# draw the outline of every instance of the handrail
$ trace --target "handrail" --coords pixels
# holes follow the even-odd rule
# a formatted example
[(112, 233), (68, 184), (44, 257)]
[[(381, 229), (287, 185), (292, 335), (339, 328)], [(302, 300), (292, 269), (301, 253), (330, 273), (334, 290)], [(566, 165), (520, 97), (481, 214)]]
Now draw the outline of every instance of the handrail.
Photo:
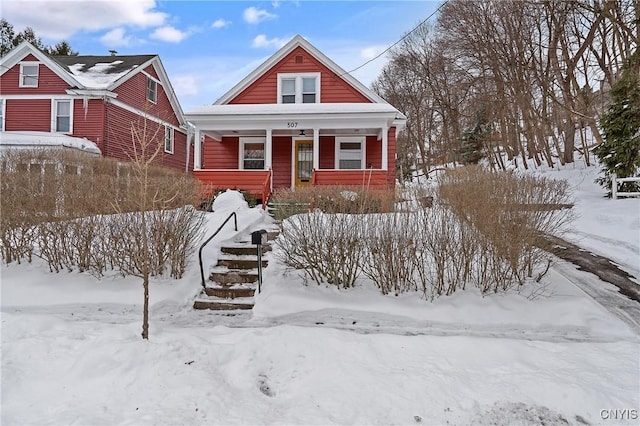
[(205, 286), (205, 281), (203, 268), (202, 253), (203, 248), (219, 233), (224, 226), (230, 219), (233, 215), (234, 221), (235, 231), (238, 231), (237, 222), (237, 216), (235, 211), (230, 214), (220, 226), (200, 247), (198, 257), (199, 255), (199, 261), (201, 277), (201, 283), (204, 288)]

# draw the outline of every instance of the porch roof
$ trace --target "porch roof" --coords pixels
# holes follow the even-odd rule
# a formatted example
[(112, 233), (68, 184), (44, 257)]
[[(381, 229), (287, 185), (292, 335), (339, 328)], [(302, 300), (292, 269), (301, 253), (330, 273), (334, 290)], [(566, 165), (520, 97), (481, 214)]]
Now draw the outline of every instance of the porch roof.
[(310, 103), (308, 104), (241, 104), (211, 105), (199, 107), (186, 114), (186, 118), (195, 125), (203, 129), (229, 129), (239, 125), (243, 128), (270, 128), (274, 129), (291, 127), (287, 123), (294, 121), (303, 121), (307, 129), (315, 126), (346, 127), (377, 127), (382, 125), (402, 127), (406, 121), (406, 117), (392, 105), (384, 103)]

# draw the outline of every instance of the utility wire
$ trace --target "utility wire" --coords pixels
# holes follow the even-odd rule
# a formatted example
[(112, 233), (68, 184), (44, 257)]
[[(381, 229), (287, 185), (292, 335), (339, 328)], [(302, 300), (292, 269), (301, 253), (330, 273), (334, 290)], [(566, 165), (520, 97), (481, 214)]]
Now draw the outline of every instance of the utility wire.
[(450, 1), (446, 0), (428, 16), (398, 40), (392, 44), (380, 53), (374, 57), (365, 62), (359, 66), (349, 71), (339, 75), (340, 77), (346, 74), (350, 74), (365, 66), (370, 63), (379, 58), (391, 49), (400, 43), (437, 13)]

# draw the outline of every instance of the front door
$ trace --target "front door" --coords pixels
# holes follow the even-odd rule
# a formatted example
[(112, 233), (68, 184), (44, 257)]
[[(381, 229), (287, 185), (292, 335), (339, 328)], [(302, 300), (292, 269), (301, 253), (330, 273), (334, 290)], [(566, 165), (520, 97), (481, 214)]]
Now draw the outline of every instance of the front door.
[(311, 185), (313, 162), (313, 140), (295, 140), (294, 161), (295, 165), (294, 170), (295, 187), (302, 187)]

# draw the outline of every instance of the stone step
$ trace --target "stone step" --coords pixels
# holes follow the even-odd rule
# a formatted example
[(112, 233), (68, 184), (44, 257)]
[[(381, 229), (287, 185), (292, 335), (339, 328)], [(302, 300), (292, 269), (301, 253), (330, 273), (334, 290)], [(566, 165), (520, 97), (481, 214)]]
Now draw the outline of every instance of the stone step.
[[(240, 257), (224, 256), (219, 256), (217, 265), (226, 267), (230, 269), (240, 269), (244, 270), (258, 268), (258, 259), (254, 256), (244, 256)], [(261, 262), (263, 268), (267, 266), (268, 260), (263, 258)]]
[[(226, 254), (239, 255), (257, 255), (257, 247), (254, 245), (240, 244), (226, 245), (221, 247), (221, 252)], [(262, 252), (265, 253), (272, 250), (271, 245), (262, 245)]]
[(249, 298), (254, 296), (256, 288), (246, 287), (206, 287), (204, 290), (207, 296), (219, 298), (230, 299), (245, 298)]
[(248, 310), (252, 309), (254, 305), (254, 301), (253, 297), (247, 297), (231, 299), (214, 297), (201, 293), (194, 302), (194, 309), (205, 310), (205, 309), (221, 311), (234, 310)]
[[(244, 284), (254, 283), (258, 281), (258, 273), (257, 269), (236, 270), (223, 267), (215, 267), (210, 270), (209, 280), (221, 285)], [(256, 266), (257, 268), (257, 261)]]

